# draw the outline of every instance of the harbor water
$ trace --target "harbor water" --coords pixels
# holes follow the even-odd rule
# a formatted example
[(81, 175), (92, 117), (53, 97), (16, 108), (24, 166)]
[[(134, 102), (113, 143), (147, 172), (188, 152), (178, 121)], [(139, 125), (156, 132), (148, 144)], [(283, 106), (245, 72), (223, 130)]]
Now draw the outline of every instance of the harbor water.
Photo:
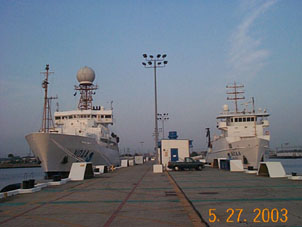
[(287, 174), (292, 174), (290, 173), (295, 172), (299, 175), (302, 175), (302, 159), (300, 158), (296, 159), (271, 159), (268, 161), (275, 162), (281, 162)]
[(44, 173), (41, 167), (37, 167), (33, 168), (14, 168), (0, 169), (0, 190), (4, 187), (10, 184), (18, 183), (22, 183), (23, 180), (26, 180), (32, 178), (36, 180), (40, 180), (44, 178)]

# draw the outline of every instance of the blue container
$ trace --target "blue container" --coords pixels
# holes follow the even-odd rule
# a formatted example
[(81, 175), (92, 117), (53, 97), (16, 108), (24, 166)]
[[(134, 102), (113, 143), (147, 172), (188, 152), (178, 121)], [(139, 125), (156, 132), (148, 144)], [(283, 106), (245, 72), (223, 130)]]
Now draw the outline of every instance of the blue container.
[(170, 131), (169, 134), (168, 138), (171, 139), (177, 139), (178, 138), (177, 133), (177, 131)]

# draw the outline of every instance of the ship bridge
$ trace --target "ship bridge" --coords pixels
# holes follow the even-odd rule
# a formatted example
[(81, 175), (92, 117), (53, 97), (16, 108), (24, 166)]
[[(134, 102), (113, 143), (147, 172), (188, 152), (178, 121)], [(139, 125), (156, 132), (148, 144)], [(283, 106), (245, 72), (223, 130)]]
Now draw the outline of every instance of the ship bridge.
[(250, 137), (256, 136), (265, 138), (265, 139), (269, 140), (269, 130), (263, 130), (269, 126), (269, 122), (267, 118), (270, 114), (266, 112), (266, 110), (262, 111), (261, 108), (257, 113), (253, 112), (229, 112), (227, 107), (225, 104), (224, 110), (217, 118), (218, 122), (217, 123), (217, 128), (223, 132), (221, 136), (226, 137), (235, 137), (239, 138)]
[(72, 120), (83, 121), (92, 120), (97, 124), (113, 124), (113, 114), (111, 108), (110, 110), (106, 110), (102, 107), (94, 107), (93, 109), (85, 110), (77, 110), (71, 111), (55, 112), (54, 115), (55, 119), (55, 123), (56, 125), (60, 125), (65, 124), (68, 119), (68, 121)]

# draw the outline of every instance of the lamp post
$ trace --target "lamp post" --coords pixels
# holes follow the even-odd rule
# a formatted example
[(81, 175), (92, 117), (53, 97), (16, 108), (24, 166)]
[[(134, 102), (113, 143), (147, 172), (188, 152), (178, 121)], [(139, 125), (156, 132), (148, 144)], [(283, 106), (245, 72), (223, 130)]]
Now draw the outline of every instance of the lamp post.
[(155, 103), (155, 116), (154, 114), (155, 126), (154, 132), (155, 138), (154, 145), (154, 150), (158, 156), (158, 160), (159, 164), (162, 164), (161, 156), (158, 153), (158, 132), (157, 113), (157, 92), (156, 73), (156, 69), (165, 67), (168, 62), (166, 59), (165, 61), (165, 59), (167, 55), (166, 54), (160, 55), (162, 54), (157, 54), (156, 58), (152, 55), (143, 54), (144, 62), (142, 62), (143, 66), (146, 68), (153, 68), (154, 70), (154, 83)]
[(157, 114), (158, 118), (157, 119), (162, 121), (162, 139), (165, 139), (164, 134), (165, 136), (164, 131), (164, 121), (169, 120), (168, 113), (164, 113), (162, 114)]
[(142, 141), (140, 142), (141, 146), (141, 152), (143, 155), (143, 146), (144, 142)]

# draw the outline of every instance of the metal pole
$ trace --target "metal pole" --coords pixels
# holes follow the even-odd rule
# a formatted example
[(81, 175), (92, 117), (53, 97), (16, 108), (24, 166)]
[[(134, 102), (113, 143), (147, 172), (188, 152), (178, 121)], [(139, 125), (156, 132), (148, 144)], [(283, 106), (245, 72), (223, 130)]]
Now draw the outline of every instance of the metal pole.
[(153, 55), (149, 55), (149, 58), (147, 54), (143, 54), (143, 56), (146, 62), (142, 62), (143, 66), (146, 68), (153, 68), (154, 70), (154, 88), (155, 102), (154, 125), (155, 123), (154, 134), (154, 150), (157, 156), (158, 162), (160, 164), (162, 164), (162, 157), (161, 152), (158, 152), (158, 129), (157, 110), (157, 90), (156, 73), (156, 69), (165, 67), (168, 62), (166, 59), (165, 61), (165, 59), (167, 55), (166, 54), (160, 55), (162, 54), (157, 54), (155, 60)]
[(144, 141), (140, 142), (141, 146), (141, 152), (143, 155), (143, 146), (144, 142), (142, 142)]
[(158, 129), (157, 112), (157, 90), (156, 73), (156, 60), (154, 60), (154, 80), (155, 96), (155, 134), (154, 132), (155, 136), (155, 148), (154, 148), (156, 153), (158, 157), (158, 163), (161, 164), (162, 164), (161, 155), (162, 154), (158, 155)]
[(162, 122), (162, 129), (163, 133), (162, 131), (163, 135), (163, 137), (162, 135), (163, 139), (165, 139), (164, 136), (164, 121), (165, 119), (163, 117)]

